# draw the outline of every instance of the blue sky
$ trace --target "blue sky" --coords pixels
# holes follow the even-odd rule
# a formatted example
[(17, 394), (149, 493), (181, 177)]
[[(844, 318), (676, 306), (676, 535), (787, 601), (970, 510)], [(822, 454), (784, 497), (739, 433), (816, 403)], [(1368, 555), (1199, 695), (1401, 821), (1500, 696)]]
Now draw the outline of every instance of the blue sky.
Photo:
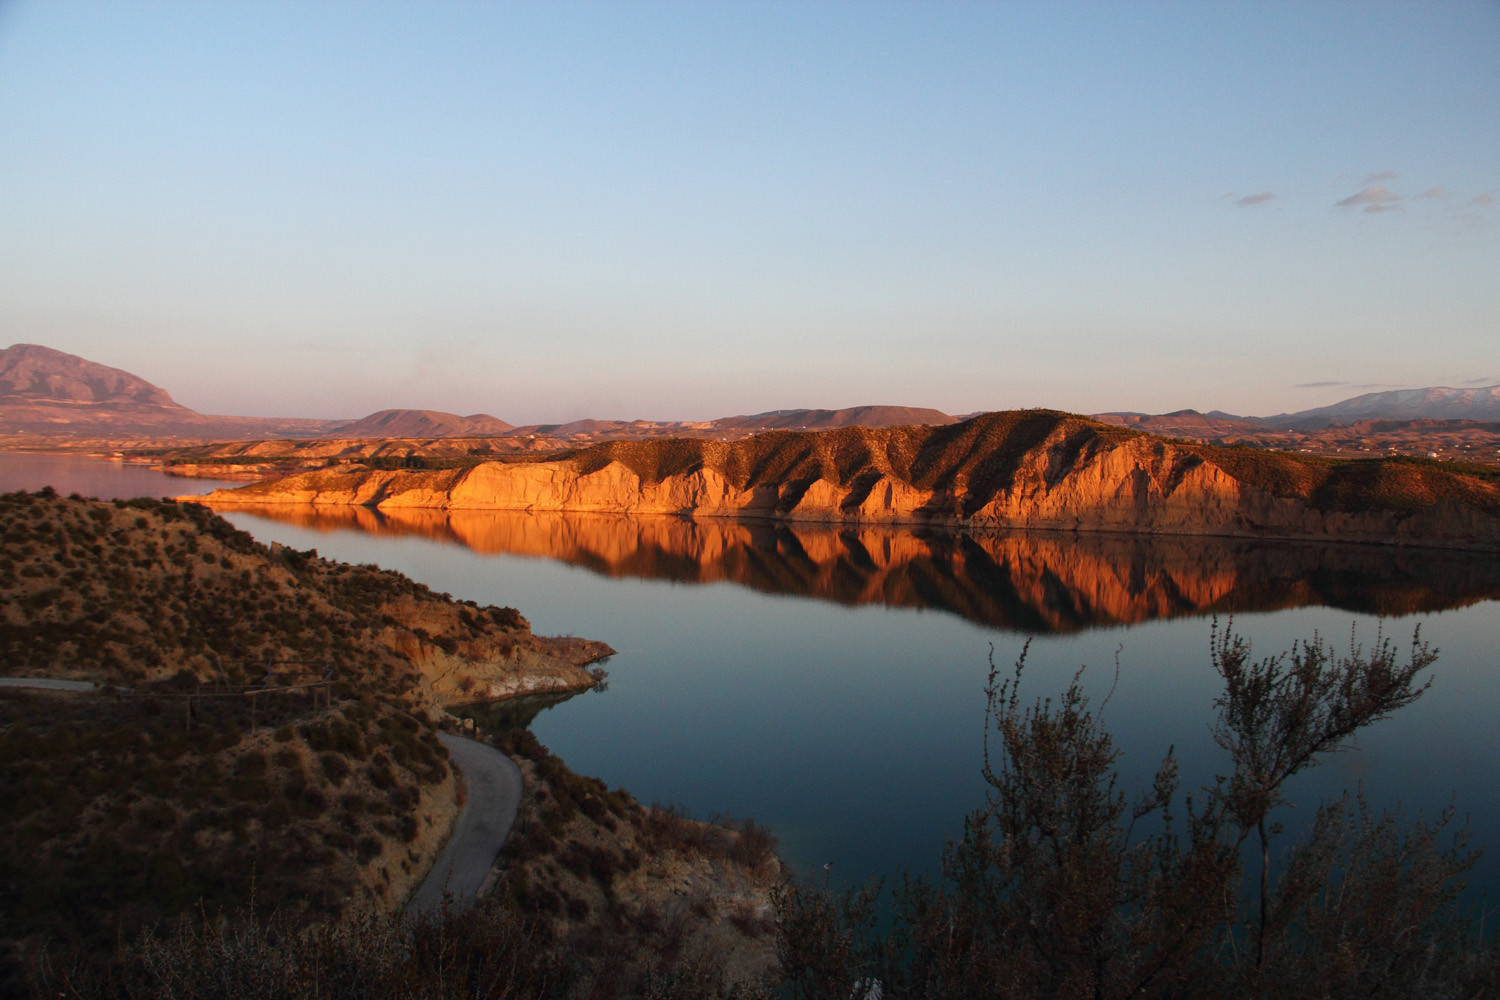
[(37, 342), (135, 372), (202, 412), (349, 417), (392, 406), (490, 413), (516, 423), (592, 417), (699, 419), (785, 407), (901, 403), (958, 412), (1040, 405), (1079, 411), (1200, 409), (1265, 414), (1320, 405), (1376, 388), (1500, 383), (1500, 3), (584, 3), (0, 2), (0, 342)]

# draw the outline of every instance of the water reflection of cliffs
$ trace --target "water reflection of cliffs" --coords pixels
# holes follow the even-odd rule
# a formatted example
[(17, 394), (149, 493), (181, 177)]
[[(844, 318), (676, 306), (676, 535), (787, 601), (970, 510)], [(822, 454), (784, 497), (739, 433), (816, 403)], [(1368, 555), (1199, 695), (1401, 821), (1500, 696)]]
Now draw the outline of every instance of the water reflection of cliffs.
[(458, 542), (478, 552), (551, 558), (605, 575), (703, 583), (726, 581), (763, 591), (811, 597), (851, 605), (869, 604), (946, 610), (986, 625), (1032, 632), (1053, 632), (1190, 614), (1260, 611), (1307, 605), (1327, 605), (1368, 614), (1398, 615), (1460, 606), (1500, 595), (1500, 566), (1491, 558), (1454, 553), (1348, 545), (1272, 545), (1229, 539), (1056, 533), (956, 533), (859, 526), (840, 528), (796, 524), (605, 515), (280, 505), (243, 508), (248, 513), (319, 530), (359, 529), (373, 534), (414, 535)]

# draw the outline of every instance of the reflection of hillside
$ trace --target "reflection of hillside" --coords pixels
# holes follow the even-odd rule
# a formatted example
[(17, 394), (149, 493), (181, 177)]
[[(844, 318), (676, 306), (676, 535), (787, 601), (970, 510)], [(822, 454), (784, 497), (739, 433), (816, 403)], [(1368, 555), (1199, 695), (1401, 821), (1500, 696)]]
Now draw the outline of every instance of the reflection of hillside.
[(358, 529), (375, 534), (414, 535), (458, 542), (478, 552), (552, 558), (608, 576), (665, 579), (686, 583), (731, 582), (770, 593), (800, 595), (851, 605), (869, 604), (946, 610), (986, 625), (1030, 632), (1055, 632), (1189, 614), (1267, 610), (1306, 605), (1328, 605), (1364, 613), (1395, 615), (1455, 607), (1500, 596), (1500, 568), (1491, 557), (1366, 546), (1277, 545), (1230, 539), (1055, 533), (1009, 534), (947, 533), (862, 526), (841, 528), (781, 523), (500, 511), (488, 512), (270, 505), (246, 509), (254, 514), (320, 530)]

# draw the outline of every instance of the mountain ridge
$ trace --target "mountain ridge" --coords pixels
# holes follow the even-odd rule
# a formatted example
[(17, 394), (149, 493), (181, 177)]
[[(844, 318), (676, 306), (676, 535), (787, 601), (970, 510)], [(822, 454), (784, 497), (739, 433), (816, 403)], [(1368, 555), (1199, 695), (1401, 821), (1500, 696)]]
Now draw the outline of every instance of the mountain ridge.
[(1438, 387), (1382, 391), (1367, 393), (1325, 406), (1288, 414), (1284, 413), (1260, 419), (1271, 426), (1304, 429), (1314, 429), (1361, 420), (1420, 419), (1460, 419), (1482, 421), (1500, 421), (1500, 385), (1465, 389)]
[[(516, 426), (486, 413), (464, 415), (429, 409), (387, 408), (357, 419), (273, 418), (205, 415), (180, 404), (165, 390), (129, 372), (40, 345), (20, 343), (0, 350), (0, 434), (44, 438), (188, 438), (202, 441), (305, 438), (404, 439), (491, 437), (513, 439), (510, 450), (562, 449), (612, 439), (691, 437), (730, 439), (773, 430), (826, 430), (852, 426), (950, 425), (965, 419), (930, 408), (889, 405), (865, 405), (835, 409), (782, 409), (703, 420), (652, 421), (587, 418), (561, 423)], [(1500, 423), (1500, 385), (1472, 388), (1429, 387), (1368, 393), (1322, 407), (1264, 417), (1181, 409), (1163, 414), (1118, 411), (1096, 414), (1097, 420), (1161, 434), (1204, 439), (1319, 430), (1365, 421), (1453, 419)], [(1284, 447), (1292, 442), (1259, 442)]]

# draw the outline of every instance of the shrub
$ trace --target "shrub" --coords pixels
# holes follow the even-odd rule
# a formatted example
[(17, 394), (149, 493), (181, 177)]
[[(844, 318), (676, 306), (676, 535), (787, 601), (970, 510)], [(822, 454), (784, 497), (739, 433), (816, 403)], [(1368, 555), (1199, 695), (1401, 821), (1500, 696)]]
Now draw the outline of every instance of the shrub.
[(749, 868), (757, 868), (774, 857), (778, 844), (776, 835), (766, 828), (757, 825), (753, 819), (746, 819), (739, 825), (730, 848), (730, 859)]
[(268, 762), (264, 753), (258, 750), (251, 750), (239, 755), (235, 761), (234, 772), (237, 776), (256, 777), (264, 775), (267, 770)]
[(356, 844), (357, 856), (361, 863), (367, 863), (380, 854), (382, 850), (382, 845), (379, 839), (371, 835), (360, 837)]
[(326, 812), (328, 805), (326, 797), (321, 790), (312, 786), (306, 786), (292, 803), (298, 815), (309, 818), (315, 818), (322, 815)]
[[(1019, 693), (1026, 650), (1004, 680), (990, 659), (983, 774), (989, 788), (986, 804), (965, 821), (961, 838), (944, 853), (942, 882), (906, 881), (897, 896), (894, 929), (885, 939), (872, 938), (874, 892), (867, 889), (837, 897), (825, 890), (789, 887), (777, 894), (780, 953), (794, 996), (849, 996), (875, 977), (891, 995), (1046, 997), (1367, 996), (1468, 995), (1482, 963), (1466, 940), (1468, 924), (1455, 899), (1472, 860), (1460, 836), (1443, 845), (1446, 822), (1402, 825), (1341, 802), (1323, 806), (1273, 882), (1269, 871), (1270, 843), (1279, 831), (1268, 819), (1288, 780), (1364, 728), (1420, 697), (1434, 654), (1415, 636), (1404, 662), (1388, 639), (1337, 657), (1318, 637), (1275, 656), (1253, 661), (1248, 643), (1214, 626), (1211, 661), (1224, 682), (1213, 732), (1231, 761), (1231, 772), (1178, 815), (1176, 762), (1169, 750), (1150, 789), (1132, 804), (1117, 786), (1117, 749), (1082, 690), (1080, 673), (1058, 699), (1022, 704)], [(1240, 849), (1251, 842), (1260, 849), (1252, 880), (1244, 880)]]
[(343, 782), (352, 772), (351, 766), (345, 758), (337, 754), (331, 753), (322, 753), (319, 757), (320, 765), (325, 775), (336, 787), (341, 786)]

